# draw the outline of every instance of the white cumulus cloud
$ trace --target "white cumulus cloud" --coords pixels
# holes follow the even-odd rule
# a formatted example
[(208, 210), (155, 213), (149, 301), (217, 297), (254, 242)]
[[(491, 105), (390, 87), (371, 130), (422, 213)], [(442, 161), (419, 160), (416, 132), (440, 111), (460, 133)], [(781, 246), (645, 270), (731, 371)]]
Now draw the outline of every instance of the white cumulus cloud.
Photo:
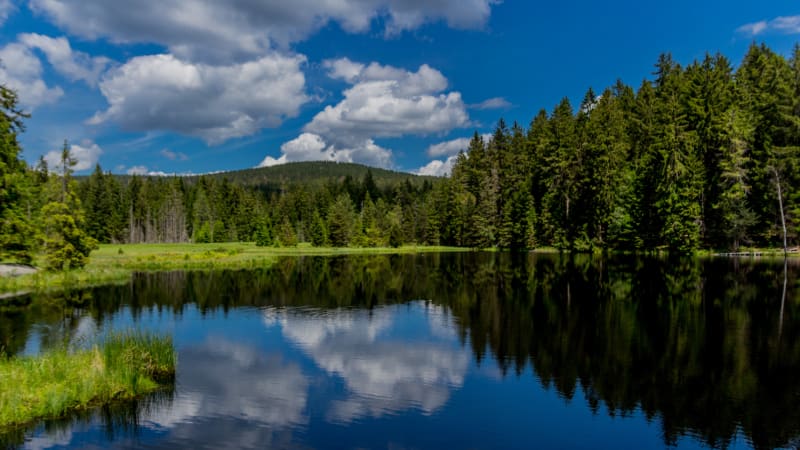
[(375, 23), (383, 23), (385, 35), (393, 35), (406, 30), (413, 30), (427, 23), (443, 21), (451, 27), (462, 29), (478, 29), (484, 27), (491, 14), (491, 6), (499, 0), (295, 0), (290, 2), (283, 0), (232, 0), (224, 2), (208, 0), (128, 0), (122, 8), (117, 2), (105, 0), (30, 0), (31, 9), (74, 35), (89, 39), (107, 38), (113, 42), (127, 43), (141, 42), (162, 44), (179, 57), (206, 62), (229, 62), (250, 59), (275, 46), (287, 48), (289, 44), (304, 40), (329, 23), (336, 22), (346, 31), (352, 33), (363, 33), (371, 31)]
[(139, 165), (128, 168), (125, 173), (128, 175), (147, 175), (149, 171), (147, 167), (143, 165)]
[[(428, 156), (435, 158), (436, 157), (455, 155), (461, 151), (467, 152), (471, 139), (465, 137), (451, 140), (431, 145), (427, 151)], [(481, 136), (485, 143), (492, 139), (492, 134), (484, 134)]]
[(352, 85), (343, 92), (344, 97), (337, 105), (328, 105), (304, 127), (304, 134), (280, 147), (283, 154), (279, 158), (267, 157), (260, 165), (272, 165), (286, 162), (316, 159), (355, 162), (384, 167), (391, 166), (392, 151), (376, 144), (374, 139), (410, 135), (421, 136), (444, 133), (469, 124), (469, 117), (459, 92), (444, 92), (448, 85), (447, 79), (439, 71), (423, 64), (416, 72), (374, 63), (367, 65), (353, 62), (348, 59), (325, 61), (330, 77), (342, 80)]
[(455, 161), (450, 161), (455, 157), (451, 157), (444, 161), (440, 160), (435, 160), (431, 161), (426, 165), (419, 168), (416, 172), (418, 175), (429, 176), (436, 176), (440, 177), (449, 175), (452, 170), (452, 167)]
[(444, 160), (433, 160), (424, 166), (421, 167), (414, 172), (419, 175), (428, 176), (445, 177), (450, 175), (457, 159), (459, 155), (453, 155)]
[(264, 127), (278, 127), (286, 117), (295, 117), (308, 98), (305, 92), (305, 77), (300, 67), (306, 62), (305, 56), (270, 53), (254, 61), (221, 66), (187, 62), (169, 54), (162, 54), (136, 57), (107, 73), (100, 82), (100, 90), (109, 103), (109, 108), (96, 114), (88, 123), (97, 124), (112, 120), (129, 130), (138, 131), (165, 130), (202, 138), (209, 144), (217, 144), (233, 138), (251, 135)]
[(391, 162), (391, 151), (379, 146), (370, 138), (347, 147), (338, 147), (332, 144), (328, 144), (321, 136), (311, 133), (303, 133), (296, 138), (283, 144), (280, 149), (282, 154), (278, 159), (267, 155), (258, 167), (266, 167), (284, 164), (288, 162), (315, 161), (357, 162), (374, 166), (383, 167), (389, 166)]
[(184, 176), (184, 174), (170, 173), (172, 174), (161, 171), (154, 171), (147, 168), (149, 167), (142, 165), (137, 165), (129, 168), (124, 172), (128, 175), (149, 176), (157, 177), (178, 176)]
[(57, 71), (73, 81), (82, 80), (91, 86), (95, 86), (101, 74), (111, 61), (104, 57), (92, 57), (86, 53), (74, 51), (69, 42), (65, 37), (54, 38), (34, 33), (27, 33), (19, 35), (19, 41), (29, 48), (39, 50), (43, 52), (51, 66)]
[[(94, 168), (98, 161), (100, 156), (103, 152), (102, 148), (90, 140), (85, 140), (78, 144), (74, 144), (70, 146), (71, 150), (71, 156), (76, 160), (76, 164), (72, 169), (77, 172), (84, 171)], [(61, 171), (61, 167), (62, 149), (50, 151), (43, 156), (50, 169), (59, 172)]]
[(38, 57), (32, 53), (28, 47), (16, 41), (0, 48), (0, 84), (15, 91), (18, 95), (21, 106), (28, 110), (32, 110), (41, 105), (55, 102), (64, 94), (63, 90), (59, 86), (49, 87), (42, 78), (43, 74), (42, 65)]
[[(424, 64), (415, 72), (375, 63), (365, 66), (353, 66), (349, 59), (336, 62), (326, 62), (332, 77), (344, 79), (353, 86), (343, 91), (344, 99), (336, 105), (328, 106), (314, 117), (305, 127), (305, 131), (315, 133), (335, 142), (344, 144), (361, 141), (370, 137), (396, 137), (409, 134), (416, 135), (425, 135), (445, 132), (469, 124), (469, 118), (459, 92), (443, 93), (447, 86), (447, 79), (438, 71)], [(345, 78), (341, 69), (342, 64), (351, 66)], [(354, 67), (360, 67), (359, 73), (354, 75)]]
[[(414, 172), (420, 175), (435, 176), (441, 177), (450, 175), (460, 152), (462, 151), (467, 155), (471, 138), (459, 138), (431, 145), (428, 149), (427, 154), (432, 158), (446, 156), (448, 157), (443, 160), (436, 159), (421, 167)], [(485, 146), (492, 138), (492, 134), (483, 134), (481, 136)]]

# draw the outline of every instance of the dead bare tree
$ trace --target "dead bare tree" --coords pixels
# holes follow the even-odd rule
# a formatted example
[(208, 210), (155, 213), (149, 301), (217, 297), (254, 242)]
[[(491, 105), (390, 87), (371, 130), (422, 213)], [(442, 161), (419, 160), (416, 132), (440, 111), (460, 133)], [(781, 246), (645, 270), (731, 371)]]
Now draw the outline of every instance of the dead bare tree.
[(783, 240), (784, 256), (786, 257), (788, 254), (787, 231), (784, 211), (782, 197), (782, 192), (780, 178), (779, 174), (777, 170), (774, 166), (769, 166), (769, 168), (772, 172), (775, 178), (776, 185), (781, 219), (783, 232)]

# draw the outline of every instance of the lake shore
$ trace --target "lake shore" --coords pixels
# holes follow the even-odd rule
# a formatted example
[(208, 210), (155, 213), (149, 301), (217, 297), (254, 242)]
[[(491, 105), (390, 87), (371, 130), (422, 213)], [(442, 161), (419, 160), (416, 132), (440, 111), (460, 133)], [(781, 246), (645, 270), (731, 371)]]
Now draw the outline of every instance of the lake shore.
[(11, 277), (0, 277), (0, 301), (19, 293), (42, 292), (128, 282), (133, 272), (150, 272), (184, 270), (254, 269), (269, 267), (280, 257), (291, 256), (326, 256), (349, 255), (405, 254), (439, 252), (471, 251), (465, 248), (429, 246), (412, 246), (369, 248), (342, 248), (301, 246), (293, 247), (259, 247), (252, 243), (227, 243), (199, 244), (186, 243), (182, 244), (105, 244), (91, 254), (89, 262), (83, 269), (63, 272), (48, 272), (44, 271)]
[[(153, 272), (183, 270), (257, 269), (269, 267), (280, 257), (407, 254), (441, 252), (467, 252), (476, 250), (469, 248), (434, 246), (402, 246), (397, 248), (387, 247), (314, 247), (302, 244), (295, 247), (259, 247), (252, 243), (223, 243), (203, 244), (184, 243), (180, 244), (103, 244), (91, 254), (89, 262), (83, 269), (61, 272), (38, 271), (33, 268), (24, 274), (13, 276), (0, 276), (0, 304), (6, 299), (27, 293), (46, 292), (128, 282), (133, 272)], [(746, 248), (734, 254), (707, 250), (696, 252), (696, 257), (749, 257), (780, 258), (784, 256), (783, 249), (770, 249)], [(559, 249), (549, 248), (534, 249), (532, 253), (560, 253)], [(789, 257), (798, 257), (797, 249), (790, 249)], [(500, 251), (497, 249), (485, 249), (482, 251)]]
[(88, 409), (115, 400), (131, 399), (159, 389), (174, 380), (177, 355), (171, 338), (147, 334), (130, 333), (109, 335), (101, 344), (85, 350), (71, 351), (65, 349), (55, 350), (36, 356), (0, 358), (0, 421), (0, 429), (24, 425), (36, 420), (62, 417), (71, 412)]

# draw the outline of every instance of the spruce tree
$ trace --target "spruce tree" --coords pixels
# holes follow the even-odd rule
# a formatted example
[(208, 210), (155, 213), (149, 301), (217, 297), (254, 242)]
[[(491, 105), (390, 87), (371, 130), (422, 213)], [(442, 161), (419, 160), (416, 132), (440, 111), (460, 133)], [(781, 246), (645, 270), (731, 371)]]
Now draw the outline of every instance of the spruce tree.
[(24, 130), (23, 121), (27, 116), (17, 108), (18, 99), (15, 92), (0, 85), (0, 261), (6, 260), (29, 263), (32, 259), (37, 237), (35, 228), (31, 223), (31, 216), (26, 210), (32, 200), (29, 181), (24, 161), (20, 159), (21, 149), (16, 136)]
[(61, 155), (60, 166), (61, 170), (59, 183), (57, 195), (51, 194), (51, 201), (44, 206), (41, 212), (44, 224), (44, 246), (46, 263), (48, 270), (69, 270), (83, 267), (87, 263), (90, 252), (97, 247), (97, 241), (87, 234), (83, 208), (75, 190), (75, 184), (72, 175), (76, 161), (72, 154), (70, 144), (65, 140)]

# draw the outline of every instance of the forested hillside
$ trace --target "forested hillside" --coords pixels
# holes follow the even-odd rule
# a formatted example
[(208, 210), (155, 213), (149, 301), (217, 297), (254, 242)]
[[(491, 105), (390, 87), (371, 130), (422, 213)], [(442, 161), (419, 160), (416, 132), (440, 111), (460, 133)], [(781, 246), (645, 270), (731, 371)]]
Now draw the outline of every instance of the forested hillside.
[[(737, 69), (722, 55), (711, 55), (683, 67), (664, 54), (656, 61), (654, 76), (635, 89), (621, 82), (598, 92), (590, 89), (576, 108), (565, 98), (551, 111), (541, 110), (526, 128), (500, 119), (491, 139), (485, 143), (478, 133), (458, 157), (450, 178), (434, 179), (347, 164), (306, 163), (193, 177), (120, 177), (104, 173), (100, 167), (76, 186), (77, 199), (71, 200), (68, 153), (57, 175), (43, 167), (26, 169), (18, 163), (18, 150), (3, 153), (2, 245), (5, 259), (42, 244), (44, 238), (28, 229), (42, 229), (45, 203), (68, 204), (76, 223), (98, 242), (192, 242), (255, 241), (261, 245), (293, 245), (304, 241), (319, 246), (382, 246), (408, 243), (522, 249), (546, 246), (581, 251), (596, 249), (689, 252), (702, 248), (735, 249), (742, 245), (783, 246), (784, 224), (789, 245), (796, 245), (800, 236), (800, 47), (788, 58), (754, 43)], [(15, 142), (23, 116), (14, 112), (13, 103), (5, 106), (4, 134)]]
[[(264, 245), (294, 245), (300, 242), (309, 242), (315, 245), (355, 246), (398, 245), (404, 242), (428, 242), (425, 233), (425, 202), (438, 180), (351, 164), (311, 162), (287, 165), (288, 170), (258, 169), (222, 174), (187, 177), (120, 177), (105, 173), (99, 167), (79, 184), (78, 191), (85, 207), (89, 234), (101, 242), (205, 242), (256, 241)], [(350, 175), (362, 173), (362, 178)]]
[[(433, 181), (436, 177), (422, 176), (366, 166), (360, 164), (322, 161), (312, 162), (295, 162), (269, 167), (255, 168), (207, 175), (219, 181), (226, 179), (230, 182), (246, 186), (257, 187), (263, 191), (279, 190), (287, 186), (306, 185), (320, 185), (332, 180), (343, 181), (347, 178), (363, 180), (369, 173), (378, 187), (384, 187), (398, 184), (407, 180), (414, 185), (420, 185), (426, 180)], [(197, 177), (188, 177), (192, 179)]]

